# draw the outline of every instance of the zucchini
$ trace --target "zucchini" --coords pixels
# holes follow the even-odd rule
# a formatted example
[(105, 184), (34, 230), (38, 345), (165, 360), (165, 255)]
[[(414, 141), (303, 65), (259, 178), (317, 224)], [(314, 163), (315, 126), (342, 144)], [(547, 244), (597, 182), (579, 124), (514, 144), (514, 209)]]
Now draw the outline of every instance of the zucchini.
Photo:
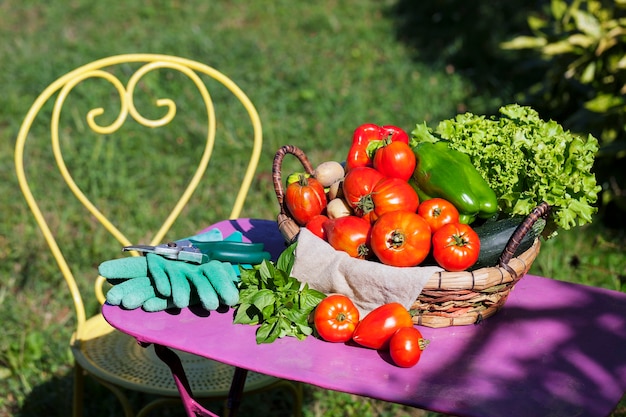
[[(509, 240), (519, 225), (524, 221), (525, 217), (514, 217), (495, 221), (489, 221), (481, 225), (474, 228), (480, 239), (480, 253), (477, 261), (469, 270), (474, 270), (485, 267), (491, 267), (496, 266), (501, 255)], [(535, 238), (539, 237), (545, 226), (546, 222), (543, 218), (539, 218), (529, 230), (521, 241), (513, 256), (518, 256), (527, 250), (533, 245)]]

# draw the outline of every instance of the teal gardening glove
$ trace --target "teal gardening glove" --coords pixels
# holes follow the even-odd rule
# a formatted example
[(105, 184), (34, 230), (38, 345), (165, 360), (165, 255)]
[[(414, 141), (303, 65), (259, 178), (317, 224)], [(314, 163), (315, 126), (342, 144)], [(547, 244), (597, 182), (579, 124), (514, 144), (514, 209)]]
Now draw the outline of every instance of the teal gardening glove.
[(222, 304), (232, 306), (238, 302), (239, 296), (236, 284), (238, 277), (230, 263), (213, 260), (203, 264), (194, 264), (168, 259), (149, 252), (145, 257), (132, 257), (106, 261), (99, 265), (99, 273), (114, 285), (107, 293), (106, 298), (108, 303), (130, 309), (142, 307), (147, 311), (158, 311), (174, 307), (183, 308), (200, 303), (206, 310), (215, 310)]
[(209, 261), (201, 264), (188, 263), (178, 260), (171, 260), (153, 253), (147, 253), (145, 257), (132, 257), (106, 261), (99, 265), (99, 273), (113, 286), (106, 295), (107, 303), (130, 309), (142, 307), (145, 311), (159, 311), (174, 307), (183, 308), (197, 304), (208, 310), (216, 310), (220, 304), (231, 306), (237, 304), (239, 297), (237, 286), (239, 271), (239, 267), (249, 267), (271, 257), (260, 244), (243, 244), (241, 232), (235, 232), (224, 239), (219, 230), (213, 229), (192, 238), (193, 244), (200, 248), (201, 252), (207, 254)]

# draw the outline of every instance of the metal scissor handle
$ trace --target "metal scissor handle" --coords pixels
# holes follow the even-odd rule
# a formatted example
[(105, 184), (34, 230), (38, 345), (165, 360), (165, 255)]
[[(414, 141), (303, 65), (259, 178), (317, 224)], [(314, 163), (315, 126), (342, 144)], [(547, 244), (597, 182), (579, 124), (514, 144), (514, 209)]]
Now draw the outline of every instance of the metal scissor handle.
[(175, 242), (170, 242), (168, 243), (155, 246), (151, 245), (132, 245), (123, 247), (122, 251), (136, 251), (144, 253), (155, 253), (168, 259), (184, 261), (200, 264), (206, 263), (209, 259), (207, 255), (202, 253), (199, 249), (193, 246), (186, 246), (180, 245)]

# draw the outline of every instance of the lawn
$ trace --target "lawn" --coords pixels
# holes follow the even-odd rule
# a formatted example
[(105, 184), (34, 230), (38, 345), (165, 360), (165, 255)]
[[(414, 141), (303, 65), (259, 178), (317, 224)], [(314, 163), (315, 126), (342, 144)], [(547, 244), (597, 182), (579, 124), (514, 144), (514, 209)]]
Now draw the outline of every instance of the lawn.
[[(17, 187), (13, 164), (13, 146), (20, 122), (38, 93), (57, 77), (82, 64), (105, 56), (135, 52), (167, 53), (198, 60), (223, 71), (247, 93), (259, 111), (264, 129), (264, 145), (259, 168), (243, 216), (273, 219), (277, 211), (270, 177), (272, 157), (279, 146), (289, 143), (302, 147), (313, 162), (344, 158), (354, 128), (364, 122), (398, 125), (408, 130), (421, 121), (431, 124), (467, 110), (480, 114), (494, 112), (499, 106), (516, 101), (519, 92), (534, 81), (514, 56), (499, 51), (497, 44), (524, 27), (524, 16), (534, 3), (519, 0), (499, 3), (480, 1), (471, 5), (463, 1), (413, 2), (409, 0), (292, 2), (287, 0), (269, 2), (172, 0), (94, 2), (85, 0), (66, 0), (52, 2), (6, 0), (0, 4), (0, 86), (0, 214), (0, 318), (4, 335), (0, 342), (0, 393), (0, 416), (68, 416), (71, 409), (71, 355), (67, 346), (75, 321), (65, 288)], [(81, 185), (98, 187), (99, 196), (117, 218), (129, 220), (131, 236), (146, 237), (159, 221), (155, 208), (142, 204), (142, 197), (165, 187), (174, 187), (179, 176), (188, 175), (187, 155), (192, 143), (179, 140), (173, 153), (171, 143), (140, 135), (120, 150), (130, 153), (137, 147), (151, 143), (145, 159), (158, 159), (171, 176), (171, 183), (153, 183), (141, 174), (141, 167), (108, 156), (105, 145), (94, 139), (73, 150), (72, 158), (90, 157), (108, 165), (111, 175), (93, 176), (89, 170), (79, 173)], [(545, 244), (531, 272), (560, 279), (624, 291), (626, 254), (623, 229), (609, 227), (599, 216), (595, 224), (561, 234)], [(304, 416), (423, 416), (436, 414), (306, 386)], [(60, 234), (78, 237), (69, 249), (79, 276), (92, 277), (97, 264), (119, 249), (105, 243), (103, 234), (77, 235), (80, 211), (70, 197), (51, 217)], [(171, 232), (178, 238), (227, 215), (223, 207), (231, 186), (228, 174), (220, 177), (221, 194), (200, 197)], [(116, 416), (119, 411), (110, 393), (90, 383), (85, 416)], [(51, 181), (39, 189), (44, 197), (61, 190), (52, 180), (52, 165), (32, 163), (28, 170)], [(279, 393), (261, 399), (272, 407), (269, 415), (285, 415), (289, 407)], [(72, 106), (84, 107), (108, 91), (97, 84), (89, 93), (83, 92)], [(220, 169), (227, 173), (235, 143), (219, 153)], [(244, 402), (244, 411), (262, 417), (257, 396)], [(181, 137), (192, 137), (199, 127), (192, 122), (177, 127)], [(223, 122), (228, 129), (237, 130), (237, 114), (229, 114)], [(178, 90), (180, 80), (173, 80), (163, 93)], [(130, 185), (141, 185), (137, 193), (119, 193)], [(619, 406), (613, 416), (626, 416), (626, 407)], [(92, 282), (86, 278), (79, 285), (88, 289)], [(297, 168), (291, 160), (285, 170)], [(132, 128), (124, 134), (136, 135)]]

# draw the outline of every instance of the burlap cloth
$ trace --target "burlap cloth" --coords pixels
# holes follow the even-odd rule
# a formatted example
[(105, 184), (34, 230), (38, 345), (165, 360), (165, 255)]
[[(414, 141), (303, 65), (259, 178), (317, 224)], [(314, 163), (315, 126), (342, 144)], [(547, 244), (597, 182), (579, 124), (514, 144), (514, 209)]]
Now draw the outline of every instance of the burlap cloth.
[(394, 267), (385, 265), (381, 263), (356, 259), (341, 251), (337, 251), (326, 242), (316, 236), (306, 228), (302, 228), (299, 234), (292, 275), (301, 281), (308, 283), (310, 287), (327, 294), (336, 293), (345, 295), (352, 299), (358, 309), (362, 317), (378, 306), (391, 302), (397, 302), (403, 305), (408, 310), (415, 301), (431, 276), (442, 269), (438, 266), (412, 267)]

